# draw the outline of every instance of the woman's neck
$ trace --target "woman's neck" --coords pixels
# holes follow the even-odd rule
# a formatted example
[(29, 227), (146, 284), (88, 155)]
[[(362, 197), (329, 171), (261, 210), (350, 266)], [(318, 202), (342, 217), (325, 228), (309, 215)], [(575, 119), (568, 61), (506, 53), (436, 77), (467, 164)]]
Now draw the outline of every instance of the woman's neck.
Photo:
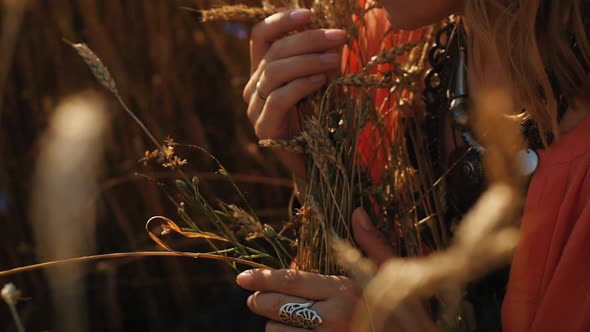
[(566, 111), (561, 120), (559, 124), (560, 134), (566, 134), (572, 130), (590, 114), (590, 100), (585, 97), (577, 97), (573, 105)]

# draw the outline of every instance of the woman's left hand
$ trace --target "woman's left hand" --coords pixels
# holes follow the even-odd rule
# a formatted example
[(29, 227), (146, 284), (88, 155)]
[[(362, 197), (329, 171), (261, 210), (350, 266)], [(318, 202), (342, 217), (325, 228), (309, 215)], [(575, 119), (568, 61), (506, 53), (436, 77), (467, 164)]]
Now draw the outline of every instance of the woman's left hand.
[[(358, 301), (363, 292), (350, 279), (340, 276), (329, 276), (295, 270), (273, 270), (256, 269), (243, 272), (237, 278), (237, 284), (244, 288), (255, 292), (247, 301), (248, 307), (255, 313), (270, 319), (265, 332), (296, 332), (305, 330), (282, 324), (279, 316), (281, 307), (288, 303), (304, 304), (314, 300), (311, 309), (320, 315), (322, 322), (314, 331), (323, 332), (337, 332), (348, 331)], [(374, 227), (364, 209), (357, 209), (353, 214), (352, 223), (355, 240), (367, 255), (371, 259), (378, 265), (394, 255), (391, 246), (382, 233)]]

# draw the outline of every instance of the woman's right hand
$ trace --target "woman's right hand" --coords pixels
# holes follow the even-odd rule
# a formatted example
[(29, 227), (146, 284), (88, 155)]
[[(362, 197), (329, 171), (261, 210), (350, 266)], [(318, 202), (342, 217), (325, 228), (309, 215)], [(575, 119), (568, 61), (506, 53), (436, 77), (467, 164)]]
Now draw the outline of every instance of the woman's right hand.
[[(296, 136), (301, 130), (299, 119), (295, 106), (297, 102), (319, 90), (326, 82), (328, 73), (339, 69), (341, 61), (339, 53), (334, 51), (346, 43), (346, 34), (343, 30), (329, 29), (315, 29), (290, 34), (311, 21), (311, 12), (305, 8), (275, 13), (253, 27), (250, 43), (251, 77), (243, 92), (243, 98), (248, 104), (247, 114), (259, 139), (286, 139)], [(305, 175), (303, 158), (285, 153), (279, 153), (280, 158), (297, 176)]]

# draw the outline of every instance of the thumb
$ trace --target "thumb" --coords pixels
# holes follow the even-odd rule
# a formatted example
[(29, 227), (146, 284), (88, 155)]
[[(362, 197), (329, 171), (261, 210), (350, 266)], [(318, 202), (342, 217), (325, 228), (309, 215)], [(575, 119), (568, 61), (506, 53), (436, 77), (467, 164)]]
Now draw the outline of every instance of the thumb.
[(378, 266), (380, 265), (393, 256), (393, 251), (391, 243), (386, 238), (383, 233), (378, 230), (372, 223), (366, 211), (362, 208), (358, 208), (353, 212), (352, 221), (352, 226), (355, 240), (359, 246), (371, 260), (375, 262)]

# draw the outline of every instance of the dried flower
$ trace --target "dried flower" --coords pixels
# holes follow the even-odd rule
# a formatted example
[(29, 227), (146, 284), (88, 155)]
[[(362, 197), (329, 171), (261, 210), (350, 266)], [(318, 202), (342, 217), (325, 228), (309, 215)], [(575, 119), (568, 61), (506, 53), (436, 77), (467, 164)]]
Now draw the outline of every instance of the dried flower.
[(152, 151), (146, 150), (144, 154), (144, 157), (139, 160), (139, 162), (142, 162), (144, 166), (145, 166), (150, 162), (156, 159), (160, 155), (160, 151), (157, 149), (156, 149)]
[(173, 146), (168, 145), (167, 147), (166, 145), (165, 151), (164, 151), (166, 159), (170, 159), (175, 156), (175, 151)]
[(172, 156), (174, 157), (170, 158), (168, 162), (164, 163), (163, 164), (162, 166), (166, 168), (179, 168), (187, 164), (188, 163), (186, 159), (182, 159), (177, 156)]
[(173, 146), (177, 145), (177, 144), (171, 136), (166, 136), (164, 139), (164, 144), (168, 146)]

